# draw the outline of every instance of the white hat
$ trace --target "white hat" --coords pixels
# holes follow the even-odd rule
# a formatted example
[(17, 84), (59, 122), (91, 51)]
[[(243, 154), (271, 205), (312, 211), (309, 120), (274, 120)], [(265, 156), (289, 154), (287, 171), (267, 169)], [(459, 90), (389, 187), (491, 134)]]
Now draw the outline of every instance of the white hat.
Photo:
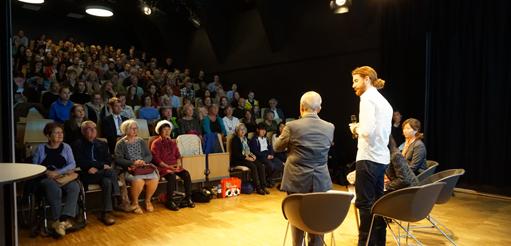
[(172, 131), (173, 127), (172, 123), (166, 120), (162, 120), (160, 121), (156, 124), (155, 131), (158, 134), (160, 134), (159, 131), (161, 127), (165, 125), (169, 125)]

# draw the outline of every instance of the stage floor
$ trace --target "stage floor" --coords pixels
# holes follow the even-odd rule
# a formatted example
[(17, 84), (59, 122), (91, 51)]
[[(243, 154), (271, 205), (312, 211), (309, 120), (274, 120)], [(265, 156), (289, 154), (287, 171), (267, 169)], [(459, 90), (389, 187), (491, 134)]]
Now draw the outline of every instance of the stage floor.
[[(239, 245), (247, 246), (252, 245), (256, 246), (265, 245), (282, 245), (286, 228), (287, 221), (283, 218), (281, 210), (281, 203), (286, 194), (273, 189), (270, 195), (262, 196), (257, 194), (245, 195), (236, 198), (220, 199), (214, 199), (208, 204), (197, 204), (196, 209), (184, 208), (177, 212), (168, 210), (160, 204), (154, 203), (156, 211), (140, 215), (118, 212), (114, 214), (117, 220), (116, 224), (108, 227), (103, 225), (97, 218), (95, 214), (89, 214), (89, 224), (83, 230), (71, 233), (58, 240), (48, 237), (28, 238), (28, 230), (21, 230), (20, 235), (20, 245), (63, 245), (67, 246), (86, 245)], [(458, 245), (511, 245), (511, 201), (491, 198), (476, 195), (461, 193), (457, 193), (447, 204), (436, 206), (432, 213), (435, 218), (447, 225), (455, 234), (455, 240)], [(356, 245), (357, 239), (357, 227), (352, 206), (344, 222), (335, 232), (336, 245)], [(415, 235), (426, 245), (450, 245), (448, 241), (433, 230), (427, 228), (425, 232), (416, 232)], [(387, 245), (395, 245), (390, 232), (387, 234)], [(289, 233), (287, 245), (291, 245), (291, 238)], [(341, 186), (334, 186), (338, 190), (346, 190)], [(330, 245), (330, 238), (328, 234), (326, 243)]]

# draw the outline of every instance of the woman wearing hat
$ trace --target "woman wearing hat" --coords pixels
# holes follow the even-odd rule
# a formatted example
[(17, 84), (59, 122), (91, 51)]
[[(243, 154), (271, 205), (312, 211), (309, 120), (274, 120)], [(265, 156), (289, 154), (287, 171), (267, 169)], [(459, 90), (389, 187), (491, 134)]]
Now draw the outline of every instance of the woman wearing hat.
[[(172, 196), (176, 188), (176, 175), (180, 177), (184, 181), (185, 195), (185, 200), (190, 208), (196, 207), (191, 199), (191, 178), (189, 172), (182, 168), (182, 160), (177, 145), (174, 140), (171, 139), (171, 134), (173, 126), (172, 123), (166, 120), (163, 120), (158, 122), (155, 128), (155, 132), (159, 135), (151, 144), (151, 150), (153, 157), (153, 162), (158, 166), (159, 174), (167, 180), (167, 200), (166, 207), (175, 211), (179, 210), (179, 206), (174, 203)], [(177, 164), (179, 160), (180, 164)]]

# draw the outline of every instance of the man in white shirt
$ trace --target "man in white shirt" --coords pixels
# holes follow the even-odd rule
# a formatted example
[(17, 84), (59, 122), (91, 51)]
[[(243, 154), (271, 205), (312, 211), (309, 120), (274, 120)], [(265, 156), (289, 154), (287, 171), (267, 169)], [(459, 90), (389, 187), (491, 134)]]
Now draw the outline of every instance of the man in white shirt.
[[(356, 181), (355, 185), (357, 198), (355, 204), (359, 210), (360, 218), (359, 236), (358, 245), (365, 245), (368, 238), (372, 217), (371, 208), (375, 201), (383, 195), (384, 187), (384, 174), (388, 164), (390, 163), (390, 153), (387, 146), (391, 132), (391, 123), (393, 111), (391, 106), (388, 102), (377, 90), (383, 88), (385, 81), (378, 78), (375, 70), (368, 66), (355, 68), (352, 72), (353, 80), (353, 88), (357, 96), (360, 96), (359, 123), (350, 123), (350, 129), (354, 135), (358, 135), (358, 148), (356, 160)], [(381, 217), (377, 217), (374, 222), (369, 245), (385, 245), (386, 225)]]
[(226, 107), (225, 112), (225, 117), (223, 117), (223, 120), (225, 128), (227, 132), (227, 135), (234, 134), (234, 131), (237, 125), (240, 123), (238, 118), (233, 116), (233, 110), (231, 106), (230, 105)]

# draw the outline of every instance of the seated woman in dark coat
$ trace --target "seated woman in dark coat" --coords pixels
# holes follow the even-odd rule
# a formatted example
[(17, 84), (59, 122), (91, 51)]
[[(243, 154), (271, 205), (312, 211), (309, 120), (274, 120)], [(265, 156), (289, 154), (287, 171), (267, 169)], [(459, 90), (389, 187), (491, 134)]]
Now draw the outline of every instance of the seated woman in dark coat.
[(254, 154), (250, 152), (250, 150), (246, 136), (247, 130), (244, 124), (240, 123), (235, 129), (236, 135), (232, 138), (230, 146), (230, 156), (231, 166), (244, 166), (248, 167), (251, 171), (251, 177), (257, 193), (262, 195), (269, 194), (269, 192), (266, 188), (265, 175), (265, 168), (263, 163), (258, 160)]
[(426, 149), (425, 145), (422, 141), (423, 133), (420, 132), (421, 124), (419, 120), (412, 118), (408, 118), (410, 119), (405, 120), (402, 126), (405, 139), (404, 148), (403, 146), (402, 154), (408, 162), (410, 167), (416, 175), (427, 169), (426, 162)]
[(393, 191), (411, 186), (415, 186), (418, 185), (418, 180), (414, 173), (408, 165), (408, 163), (401, 153), (400, 153), (395, 141), (391, 135), (389, 142), (389, 147), (391, 155), (391, 162), (386, 171), (385, 172), (387, 177), (389, 181), (385, 183), (385, 188), (387, 192)]

